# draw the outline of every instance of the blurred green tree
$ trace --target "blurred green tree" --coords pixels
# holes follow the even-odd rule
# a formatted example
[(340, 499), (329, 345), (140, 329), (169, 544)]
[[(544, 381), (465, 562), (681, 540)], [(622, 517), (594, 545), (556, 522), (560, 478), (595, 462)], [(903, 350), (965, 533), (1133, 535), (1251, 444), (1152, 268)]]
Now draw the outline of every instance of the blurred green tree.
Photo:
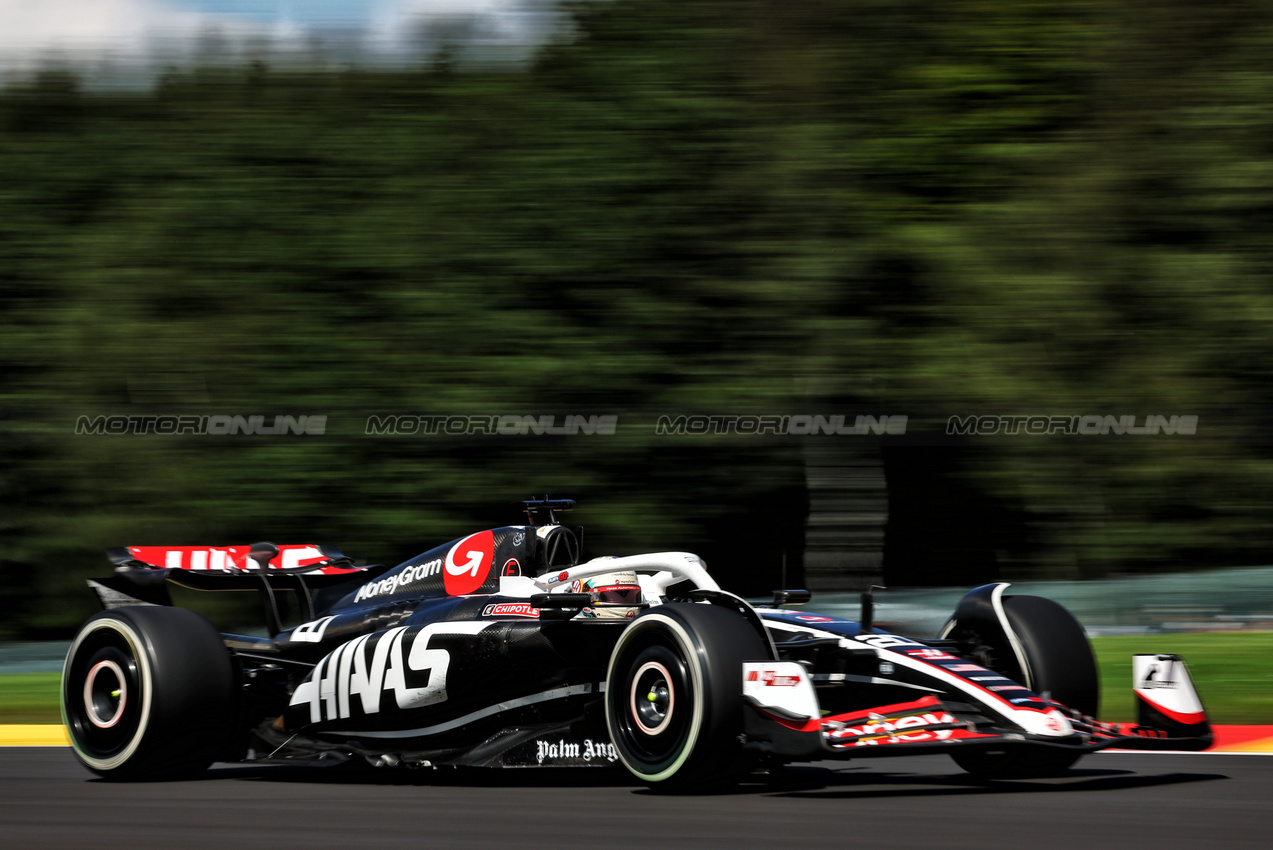
[[(1269, 382), (1273, 103), (1273, 21), (1268, 4), (937, 2), (863, 0), (650, 0), (575, 4), (576, 35), (545, 47), (528, 69), (465, 70), (449, 60), (412, 70), (177, 69), (150, 92), (82, 93), (72, 75), (52, 73), (0, 93), (0, 440), (0, 631), (9, 635), (61, 634), (92, 608), (81, 580), (102, 570), (104, 544), (331, 540), (362, 559), (395, 560), (481, 525), (517, 519), (508, 502), (546, 490), (583, 499), (594, 550), (697, 549), (746, 592), (767, 588), (785, 554), (798, 576), (804, 497), (799, 439), (655, 437), (652, 421), (662, 413), (817, 413), (857, 407), (912, 414), (910, 440), (939, 453), (931, 462), (905, 442), (884, 462), (895, 486), (896, 580), (965, 580), (959, 548), (985, 550), (1003, 575), (1097, 576), (1113, 570), (1268, 562), (1271, 446), (1262, 413)], [(945, 416), (977, 414), (1199, 414), (1198, 435), (1169, 438), (1010, 437), (947, 441)], [(619, 414), (618, 435), (573, 438), (367, 436), (368, 414)], [(325, 414), (329, 433), (315, 437), (75, 436), (76, 418), (112, 413)]]

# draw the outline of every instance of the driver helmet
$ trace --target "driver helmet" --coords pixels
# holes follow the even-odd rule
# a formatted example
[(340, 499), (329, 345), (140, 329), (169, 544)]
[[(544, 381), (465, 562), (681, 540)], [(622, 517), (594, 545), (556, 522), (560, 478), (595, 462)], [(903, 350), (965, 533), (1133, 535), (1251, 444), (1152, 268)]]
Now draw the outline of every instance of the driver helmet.
[(635, 571), (622, 571), (599, 575), (581, 581), (577, 592), (587, 593), (591, 594), (593, 602), (601, 604), (583, 608), (581, 614), (583, 618), (604, 619), (629, 619), (635, 617), (641, 607), (643, 600), (642, 592)]

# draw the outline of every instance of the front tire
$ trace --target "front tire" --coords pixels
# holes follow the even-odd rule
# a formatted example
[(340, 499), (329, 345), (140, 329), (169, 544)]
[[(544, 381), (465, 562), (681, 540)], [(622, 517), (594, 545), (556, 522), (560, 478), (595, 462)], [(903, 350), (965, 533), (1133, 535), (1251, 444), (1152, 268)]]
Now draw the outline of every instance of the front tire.
[[(1002, 602), (1005, 615), (1025, 658), (1022, 683), (1033, 691), (1089, 716), (1095, 716), (1099, 706), (1099, 673), (1094, 654), (1082, 626), (1066, 608), (1047, 598), (1031, 596), (1004, 596)], [(1062, 749), (1020, 747), (1004, 750), (974, 750), (952, 752), (952, 758), (961, 768), (973, 775), (986, 779), (1046, 777), (1061, 774), (1073, 766), (1084, 753)], [(1001, 651), (1006, 657), (1009, 650), (1005, 647)]]
[(115, 609), (97, 614), (82, 626), (69, 651), (63, 668), (62, 715), (76, 758), (92, 772), (109, 779), (172, 779), (196, 774), (225, 754), (234, 714), (235, 678), (232, 661), (215, 627), (205, 618), (187, 609), (141, 606)]
[(1003, 598), (1005, 614), (1021, 645), (1029, 666), (1025, 685), (1040, 695), (1047, 694), (1050, 698), (1084, 714), (1095, 717), (1099, 709), (1100, 679), (1096, 659), (1083, 627), (1066, 608), (1047, 598), (1031, 596), (1012, 596)]
[(712, 790), (736, 780), (746, 766), (741, 740), (743, 715), (742, 663), (769, 658), (769, 650), (760, 635), (738, 612), (708, 604), (668, 604), (642, 614), (624, 631), (615, 647), (607, 670), (605, 703), (607, 726), (620, 760), (633, 775), (655, 790)]

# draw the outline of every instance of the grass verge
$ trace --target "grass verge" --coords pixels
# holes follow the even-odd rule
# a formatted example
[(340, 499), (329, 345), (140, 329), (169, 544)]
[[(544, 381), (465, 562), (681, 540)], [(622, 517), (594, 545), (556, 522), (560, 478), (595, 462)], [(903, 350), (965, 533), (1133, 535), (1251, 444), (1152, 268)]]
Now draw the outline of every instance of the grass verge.
[(1273, 724), (1273, 632), (1249, 633), (1176, 634), (1103, 637), (1092, 640), (1101, 672), (1102, 690), (1100, 719), (1110, 721), (1135, 721), (1131, 676), (1132, 655), (1138, 653), (1175, 653), (1184, 658), (1213, 724)]
[(28, 674), (13, 674), (0, 676), (0, 724), (60, 724), (60, 673), (32, 673)]
[[(1131, 657), (1137, 653), (1175, 653), (1184, 657), (1214, 724), (1273, 724), (1273, 632), (1251, 633), (1145, 635), (1096, 638), (1092, 641), (1100, 667), (1102, 682), (1101, 719), (1109, 721), (1135, 721), (1131, 682)], [(33, 723), (60, 723), (59, 673), (0, 675), (0, 724)]]

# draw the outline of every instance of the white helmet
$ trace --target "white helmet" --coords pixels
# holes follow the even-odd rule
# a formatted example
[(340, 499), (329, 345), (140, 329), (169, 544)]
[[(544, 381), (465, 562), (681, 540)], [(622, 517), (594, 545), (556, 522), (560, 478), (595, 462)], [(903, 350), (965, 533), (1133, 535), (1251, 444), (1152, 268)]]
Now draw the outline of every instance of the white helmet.
[(636, 616), (643, 602), (643, 597), (636, 573), (632, 571), (623, 571), (595, 576), (581, 581), (577, 592), (590, 593), (595, 605), (582, 609), (581, 616), (585, 618), (606, 619), (629, 619)]

